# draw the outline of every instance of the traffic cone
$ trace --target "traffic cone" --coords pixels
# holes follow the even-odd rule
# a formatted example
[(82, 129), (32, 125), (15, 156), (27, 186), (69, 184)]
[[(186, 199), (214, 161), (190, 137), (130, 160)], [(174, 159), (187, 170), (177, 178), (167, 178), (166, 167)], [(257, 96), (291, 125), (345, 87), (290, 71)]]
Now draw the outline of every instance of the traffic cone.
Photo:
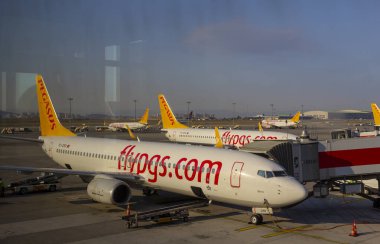
[(354, 219), (352, 226), (352, 230), (350, 234), (348, 235), (350, 236), (357, 237), (358, 236), (357, 227)]
[(126, 212), (126, 216), (130, 216), (130, 204), (128, 204), (127, 207)]

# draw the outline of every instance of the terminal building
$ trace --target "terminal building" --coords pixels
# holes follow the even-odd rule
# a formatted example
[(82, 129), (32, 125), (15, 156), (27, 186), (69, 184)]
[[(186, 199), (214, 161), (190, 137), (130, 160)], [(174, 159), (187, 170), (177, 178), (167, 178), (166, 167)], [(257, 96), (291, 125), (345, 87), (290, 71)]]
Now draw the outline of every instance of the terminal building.
[(312, 117), (316, 119), (373, 119), (373, 117), (372, 112), (368, 111), (352, 110), (338, 110), (340, 111), (335, 111), (331, 112), (327, 111), (310, 111), (304, 112), (304, 116), (308, 116)]

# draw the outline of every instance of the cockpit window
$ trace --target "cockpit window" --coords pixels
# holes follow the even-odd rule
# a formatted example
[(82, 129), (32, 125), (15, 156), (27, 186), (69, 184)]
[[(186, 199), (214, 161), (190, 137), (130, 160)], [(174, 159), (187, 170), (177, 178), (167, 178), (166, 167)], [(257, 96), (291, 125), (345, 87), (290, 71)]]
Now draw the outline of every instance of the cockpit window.
[(265, 178), (270, 178), (274, 177), (274, 176), (273, 172), (269, 171), (266, 171), (266, 175), (267, 177)]
[(259, 169), (257, 174), (262, 177), (266, 178), (265, 171), (261, 170), (260, 171)]
[(286, 172), (284, 171), (273, 171), (273, 172), (276, 178), (277, 177), (282, 177), (287, 176)]

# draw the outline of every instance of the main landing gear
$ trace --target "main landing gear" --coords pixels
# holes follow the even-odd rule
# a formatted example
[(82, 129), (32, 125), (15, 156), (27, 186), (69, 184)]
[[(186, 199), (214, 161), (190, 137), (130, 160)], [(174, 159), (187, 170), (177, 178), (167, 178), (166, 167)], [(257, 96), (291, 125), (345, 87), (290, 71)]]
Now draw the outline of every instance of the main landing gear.
[(143, 188), (143, 194), (146, 196), (151, 196), (155, 194), (157, 194), (157, 190), (156, 190), (152, 188), (147, 187)]

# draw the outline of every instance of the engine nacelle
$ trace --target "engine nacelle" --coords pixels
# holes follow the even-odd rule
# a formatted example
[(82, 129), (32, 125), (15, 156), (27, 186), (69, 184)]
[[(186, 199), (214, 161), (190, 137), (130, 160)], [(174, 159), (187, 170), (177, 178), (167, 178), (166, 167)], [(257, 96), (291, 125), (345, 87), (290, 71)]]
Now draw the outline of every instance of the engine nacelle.
[(131, 196), (131, 189), (128, 184), (122, 181), (118, 180), (106, 175), (98, 175), (87, 185), (87, 192), (90, 197), (95, 201), (103, 203), (118, 205), (122, 205), (127, 203)]

